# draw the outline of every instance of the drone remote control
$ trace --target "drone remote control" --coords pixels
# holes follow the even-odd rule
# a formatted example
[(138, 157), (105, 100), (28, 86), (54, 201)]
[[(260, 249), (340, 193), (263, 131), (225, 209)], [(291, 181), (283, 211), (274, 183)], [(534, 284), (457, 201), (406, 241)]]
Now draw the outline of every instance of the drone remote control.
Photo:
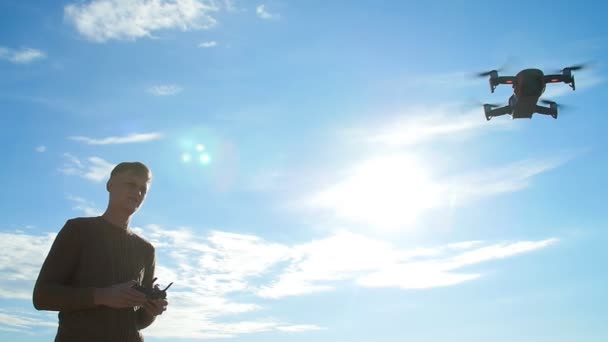
[[(166, 292), (168, 289), (173, 283), (172, 281), (165, 289), (161, 290), (158, 285), (155, 285), (151, 288), (147, 288), (139, 284), (134, 285), (133, 288), (145, 294), (147, 299), (166, 299), (167, 295)], [(157, 278), (154, 278), (152, 282), (153, 283), (155, 282)]]

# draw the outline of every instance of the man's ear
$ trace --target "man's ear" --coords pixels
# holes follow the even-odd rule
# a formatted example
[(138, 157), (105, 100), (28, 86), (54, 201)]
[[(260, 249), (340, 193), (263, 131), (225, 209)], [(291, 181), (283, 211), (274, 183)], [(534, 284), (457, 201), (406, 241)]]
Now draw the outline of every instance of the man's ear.
[(110, 192), (110, 188), (112, 179), (109, 179), (106, 184), (106, 189), (109, 193)]

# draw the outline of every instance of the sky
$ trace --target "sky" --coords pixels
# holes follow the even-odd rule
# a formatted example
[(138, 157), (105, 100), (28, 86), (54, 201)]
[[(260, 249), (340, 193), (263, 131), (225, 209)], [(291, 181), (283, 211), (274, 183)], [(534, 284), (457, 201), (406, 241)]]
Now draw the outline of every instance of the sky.
[[(57, 312), (34, 310), (31, 298), (34, 282), (55, 236), (69, 218), (101, 215), (107, 206), (106, 181), (113, 166), (122, 161), (142, 161), (150, 167), (154, 177), (145, 202), (132, 219), (131, 229), (155, 245), (158, 277), (160, 285), (171, 283), (168, 310), (142, 333), (147, 341), (382, 341), (535, 341), (605, 341), (608, 336), (608, 276), (601, 265), (608, 258), (605, 201), (608, 166), (605, 97), (607, 90), (608, 31), (606, 3), (591, 1), (585, 3), (525, 1), (395, 1), (95, 0), (43, 1), (0, 0), (0, 180), (0, 341), (52, 341), (57, 328)], [(541, 115), (516, 121), (505, 115), (486, 122), (481, 103), (505, 104), (513, 89), (500, 85), (492, 95), (487, 80), (473, 75), (499, 67), (502, 76), (530, 67), (554, 73), (569, 65), (591, 62), (588, 68), (575, 72), (576, 92), (563, 83), (548, 85), (543, 97), (563, 104), (557, 119)]]

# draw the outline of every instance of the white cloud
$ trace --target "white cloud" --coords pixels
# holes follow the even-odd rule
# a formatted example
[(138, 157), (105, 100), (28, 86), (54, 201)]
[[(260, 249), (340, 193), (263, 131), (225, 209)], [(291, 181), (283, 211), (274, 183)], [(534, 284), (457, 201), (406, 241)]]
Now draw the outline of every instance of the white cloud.
[(176, 85), (158, 85), (152, 87), (148, 89), (148, 92), (156, 96), (168, 96), (175, 95), (181, 92), (182, 88)]
[(227, 11), (231, 11), (229, 12), (235, 11), (238, 9), (236, 5), (234, 0), (224, 0), (224, 5)]
[(447, 200), (449, 205), (459, 205), (493, 195), (504, 193), (519, 191), (529, 186), (530, 182), (533, 177), (556, 168), (568, 161), (573, 156), (565, 154), (555, 158), (533, 159), (524, 160), (516, 162), (496, 168), (492, 168), (472, 173), (468, 175), (451, 177), (445, 184), (444, 191), (442, 197)]
[(47, 147), (43, 145), (39, 145), (41, 146), (37, 146), (35, 150), (40, 153), (42, 153), (46, 151), (47, 149)]
[(353, 280), (356, 284), (366, 287), (396, 287), (406, 289), (421, 289), (453, 285), (479, 278), (479, 273), (469, 274), (456, 272), (462, 267), (473, 265), (499, 258), (505, 258), (547, 247), (557, 242), (556, 238), (538, 241), (523, 241), (511, 243), (494, 244), (474, 249), (468, 248), (463, 252), (462, 248), (477, 245), (466, 242), (460, 245), (461, 249), (454, 249), (447, 246), (431, 247), (432, 253), (425, 249), (414, 251), (400, 250), (385, 242), (370, 239), (363, 236), (349, 233), (340, 233), (323, 240), (314, 241), (309, 244), (294, 247), (298, 256), (275, 283), (261, 289), (259, 294), (265, 297), (276, 298), (307, 293), (299, 290), (308, 288), (309, 292), (314, 292), (318, 286), (331, 291), (338, 280)]
[(63, 157), (67, 159), (65, 164), (58, 170), (67, 175), (74, 175), (96, 182), (100, 182), (110, 177), (111, 170), (116, 166), (99, 157), (90, 157), (83, 163), (76, 157), (66, 152)]
[(9, 310), (0, 309), (0, 330), (20, 333), (31, 332), (31, 328), (36, 327), (56, 327), (57, 323), (50, 322), (42, 315), (33, 315), (30, 313), (7, 311)]
[[(54, 238), (55, 234), (38, 235), (31, 235), (20, 232), (0, 232), (0, 300), (4, 299), (23, 300), (31, 301), (34, 281), (36, 279), (41, 266)], [(3, 324), (10, 325), (11, 317), (15, 318), (15, 316), (6, 317), (2, 315), (2, 310), (0, 310), (0, 328)]]
[(81, 136), (74, 136), (68, 138), (75, 141), (83, 142), (89, 145), (105, 145), (116, 144), (137, 143), (150, 141), (155, 140), (162, 138), (163, 134), (156, 132), (151, 133), (146, 133), (136, 134), (136, 133), (125, 136), (120, 137), (114, 136), (108, 137), (101, 139), (95, 139), (87, 137)]
[[(169, 229), (154, 225), (134, 229), (156, 245), (158, 256), (157, 276), (161, 285), (174, 282), (169, 292), (170, 307), (157, 322), (146, 330), (146, 336), (171, 339), (180, 338), (197, 339), (235, 337), (240, 335), (270, 331), (297, 333), (325, 329), (315, 324), (285, 322), (290, 317), (274, 318), (265, 314), (255, 319), (256, 312), (262, 310), (262, 302), (255, 296), (277, 300), (288, 296), (307, 295), (319, 291), (337, 290), (343, 281), (366, 287), (424, 288), (453, 285), (479, 278), (481, 272), (461, 273), (459, 269), (502, 258), (508, 258), (546, 248), (556, 243), (557, 239), (495, 243), (474, 240), (421, 248), (404, 249), (387, 242), (348, 232), (340, 232), (318, 240), (290, 245), (268, 241), (258, 236), (217, 231), (212, 231), (205, 235), (187, 228)], [(20, 233), (0, 233), (0, 293), (11, 299), (30, 300), (33, 282), (55, 235), (28, 235)], [(8, 315), (0, 311), (0, 327), (6, 329), (29, 327), (54, 323), (55, 317)], [(230, 323), (225, 322), (225, 317), (230, 317)]]
[(275, 328), (278, 330), (288, 332), (294, 332), (294, 333), (310, 331), (324, 330), (323, 328), (313, 325), (290, 325), (288, 326), (279, 326)]
[(40, 50), (29, 48), (24, 48), (19, 50), (9, 49), (11, 48), (0, 47), (0, 59), (4, 59), (16, 64), (26, 64), (42, 59), (46, 58), (46, 54)]
[(209, 48), (217, 46), (217, 42), (215, 41), (207, 41), (199, 44), (198, 46), (202, 48)]
[(131, 0), (127, 1), (115, 0), (94, 0), (87, 3), (67, 5), (64, 9), (65, 16), (73, 23), (81, 35), (94, 42), (103, 42), (114, 39), (119, 40), (133, 40), (143, 37), (151, 37), (154, 31), (178, 29), (182, 31), (208, 29), (216, 25), (216, 19), (211, 16), (220, 9), (213, 0)]
[(587, 90), (596, 86), (603, 83), (604, 79), (594, 74), (584, 73), (576, 74), (574, 76), (576, 84), (576, 89), (575, 91), (568, 85), (564, 83), (547, 84), (544, 92), (542, 98), (554, 100), (557, 98), (562, 97), (573, 94), (574, 95), (578, 92)]
[(509, 121), (499, 120), (491, 122), (486, 121), (481, 108), (462, 113), (456, 106), (445, 106), (428, 107), (420, 106), (408, 108), (400, 111), (400, 114), (388, 119), (389, 123), (378, 125), (365, 125), (365, 128), (357, 128), (346, 130), (342, 133), (356, 141), (360, 141), (370, 144), (376, 144), (388, 146), (411, 146), (436, 141), (440, 139), (450, 139), (468, 137), (491, 130), (500, 129), (513, 129)]
[(524, 241), (509, 243), (496, 244), (472, 250), (438, 260), (422, 261), (389, 265), (357, 279), (358, 284), (369, 287), (397, 287), (405, 289), (422, 289), (432, 287), (440, 287), (454, 285), (479, 278), (482, 274), (476, 273), (457, 273), (456, 270), (463, 267), (473, 265), (492, 260), (510, 257), (544, 248), (556, 243), (558, 239), (552, 238), (539, 241)]
[(260, 18), (269, 20), (272, 19), (276, 19), (280, 17), (280, 15), (278, 14), (272, 14), (267, 11), (265, 6), (263, 3), (262, 5), (258, 5), (256, 8), (256, 13)]
[(76, 210), (81, 211), (84, 215), (89, 216), (99, 216), (103, 214), (103, 210), (96, 207), (95, 204), (80, 197), (76, 196), (69, 196), (66, 198), (74, 203), (73, 209)]

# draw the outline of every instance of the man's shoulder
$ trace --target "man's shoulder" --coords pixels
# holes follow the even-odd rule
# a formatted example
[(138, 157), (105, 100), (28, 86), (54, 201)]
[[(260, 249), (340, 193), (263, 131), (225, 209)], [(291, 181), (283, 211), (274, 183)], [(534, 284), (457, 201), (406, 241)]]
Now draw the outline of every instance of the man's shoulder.
[(80, 226), (85, 225), (95, 224), (99, 221), (97, 217), (74, 217), (67, 220), (68, 224)]
[(98, 222), (97, 217), (72, 217), (74, 218), (67, 219), (64, 226), (64, 230), (80, 230), (83, 228), (87, 228), (98, 225)]
[(130, 229), (131, 234), (142, 247), (153, 252), (154, 252), (154, 245), (146, 238), (139, 232)]

